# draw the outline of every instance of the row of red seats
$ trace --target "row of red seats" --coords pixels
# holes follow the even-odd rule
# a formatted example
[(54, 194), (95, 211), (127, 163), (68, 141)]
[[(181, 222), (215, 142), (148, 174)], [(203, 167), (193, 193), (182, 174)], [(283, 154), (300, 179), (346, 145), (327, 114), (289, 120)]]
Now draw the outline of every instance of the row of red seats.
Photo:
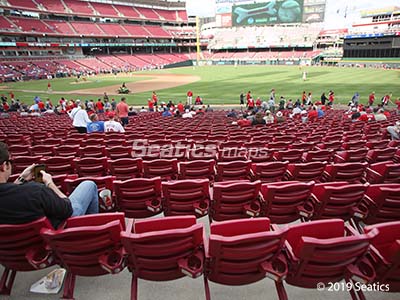
[[(0, 245), (0, 262), (5, 268), (0, 285), (0, 293), (10, 294), (17, 271), (29, 271), (57, 264), (67, 269), (63, 299), (73, 299), (76, 276), (97, 276), (120, 273), (127, 266), (132, 275), (131, 299), (136, 300), (138, 292), (138, 279), (157, 281), (173, 280), (187, 276), (194, 278), (203, 276), (206, 299), (211, 299), (209, 281), (225, 285), (243, 285), (257, 282), (267, 277), (274, 280), (279, 300), (288, 300), (284, 284), (306, 288), (317, 288), (318, 283), (327, 285), (344, 280), (353, 286), (358, 282), (364, 284), (380, 283), (387, 292), (400, 292), (398, 277), (400, 271), (399, 246), (400, 222), (390, 222), (367, 227), (360, 234), (339, 219), (315, 221), (287, 226), (280, 228), (272, 224), (268, 218), (226, 221), (211, 224), (210, 237), (206, 237), (202, 224), (197, 224), (194, 216), (182, 216), (138, 221), (130, 219), (126, 227), (123, 213), (113, 213), (69, 218), (61, 229), (54, 230), (45, 218), (28, 224), (14, 225), (0, 225), (1, 238)], [(351, 299), (365, 299), (362, 290), (350, 289)]]

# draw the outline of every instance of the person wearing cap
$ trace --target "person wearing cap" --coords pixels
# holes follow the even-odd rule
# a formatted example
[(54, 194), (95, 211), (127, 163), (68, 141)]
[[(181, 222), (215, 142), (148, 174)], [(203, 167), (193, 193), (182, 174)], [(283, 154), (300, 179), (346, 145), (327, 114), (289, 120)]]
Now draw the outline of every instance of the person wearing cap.
[(8, 182), (12, 172), (12, 160), (9, 155), (8, 148), (5, 143), (0, 142), (0, 224), (21, 224), (35, 221), (43, 217), (47, 217), (55, 229), (69, 217), (98, 213), (99, 209), (98, 204), (98, 192), (96, 184), (92, 181), (84, 181), (67, 197), (54, 183), (51, 175), (41, 170), (43, 183), (34, 182), (34, 164), (26, 168), (19, 176), (14, 183)]
[(95, 112), (94, 114), (93, 114), (89, 117), (91, 121), (92, 122), (87, 125), (87, 131), (88, 133), (97, 132), (104, 132), (104, 121), (99, 121), (98, 116)]
[(269, 110), (268, 109), (265, 113), (264, 119), (266, 123), (267, 124), (271, 124), (275, 122), (275, 120), (273, 116), (271, 115), (271, 111)]
[(387, 132), (391, 135), (391, 139), (394, 140), (400, 140), (400, 121), (397, 121), (394, 126), (388, 126), (387, 128)]
[(116, 116), (114, 112), (109, 112), (108, 116), (109, 120), (104, 122), (104, 131), (107, 132), (125, 132), (125, 130), (121, 124), (120, 122), (115, 121)]
[(163, 113), (162, 112), (162, 117), (171, 117), (172, 115), (172, 114), (167, 107), (165, 107)]

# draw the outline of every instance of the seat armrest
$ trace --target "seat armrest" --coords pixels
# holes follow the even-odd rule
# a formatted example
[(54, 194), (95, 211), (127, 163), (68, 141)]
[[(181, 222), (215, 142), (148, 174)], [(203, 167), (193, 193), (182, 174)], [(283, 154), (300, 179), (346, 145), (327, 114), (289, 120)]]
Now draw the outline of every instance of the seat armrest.
[(202, 275), (203, 274), (204, 264), (204, 253), (203, 251), (199, 249), (193, 254), (187, 257), (179, 259), (178, 261), (178, 265), (180, 269), (181, 272), (187, 276), (193, 278), (193, 279), (198, 277)]
[(261, 263), (260, 267), (263, 272), (265, 272), (266, 277), (267, 277), (277, 282), (280, 282), (284, 280), (287, 274), (288, 270), (287, 260), (286, 259), (283, 254), (281, 254), (272, 261), (266, 261), (262, 263)]
[(126, 265), (126, 259), (123, 252), (122, 247), (121, 249), (115, 250), (109, 253), (102, 255), (98, 258), (98, 261), (103, 269), (107, 271), (112, 274), (116, 274), (121, 272), (125, 267)]

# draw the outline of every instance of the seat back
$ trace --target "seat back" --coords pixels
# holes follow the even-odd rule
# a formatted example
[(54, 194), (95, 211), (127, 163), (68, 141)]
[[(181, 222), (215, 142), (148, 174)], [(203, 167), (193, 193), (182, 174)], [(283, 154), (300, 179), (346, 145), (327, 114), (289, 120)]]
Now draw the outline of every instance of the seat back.
[(312, 195), (314, 202), (314, 211), (312, 219), (329, 219), (338, 218), (347, 221), (354, 216), (354, 210), (359, 204), (363, 198), (368, 185), (369, 184), (349, 184), (346, 182), (337, 182), (335, 183), (321, 183), (314, 186), (312, 190)]
[(75, 157), (73, 156), (66, 156), (68, 157), (60, 156), (53, 156), (55, 157), (50, 157), (42, 159), (41, 160), (40, 162), (46, 165), (46, 172), (50, 173), (52, 175), (73, 174), (74, 172), (73, 161)]
[[(17, 271), (31, 271), (36, 269), (32, 263), (32, 260), (39, 261), (45, 258), (47, 250), (46, 251), (44, 241), (40, 235), (40, 230), (43, 228), (51, 229), (52, 227), (49, 221), (44, 217), (29, 223), (21, 224), (0, 224), (0, 264), (7, 268)], [(28, 256), (28, 252), (32, 252), (33, 256)], [(48, 261), (49, 265), (53, 263)], [(44, 264), (43, 267), (48, 265)]]
[(88, 157), (87, 158), (75, 159), (74, 162), (75, 168), (79, 176), (87, 177), (91, 177), (104, 176), (107, 174), (107, 158), (105, 157), (96, 158)]
[(274, 159), (278, 161), (288, 161), (291, 163), (301, 162), (303, 152), (302, 150), (290, 149), (288, 150), (284, 150), (278, 151), (273, 154)]
[(325, 162), (316, 161), (314, 162), (290, 164), (287, 166), (287, 171), (285, 176), (288, 180), (295, 181), (309, 182), (310, 181), (320, 181), (322, 175), (324, 170), (327, 163)]
[(392, 147), (388, 147), (390, 148), (369, 150), (366, 158), (369, 163), (373, 163), (385, 161), (392, 161), (396, 153), (397, 149), (397, 148)]
[(372, 184), (383, 183), (400, 183), (400, 163), (381, 162), (379, 163), (372, 164), (367, 168), (366, 175), (366, 181)]
[(262, 266), (263, 263), (275, 261), (282, 251), (286, 230), (270, 231), (270, 222), (268, 218), (253, 218), (255, 219), (235, 220), (225, 221), (211, 224), (210, 231), (209, 244), (207, 256), (212, 262), (209, 266), (207, 274), (209, 280), (222, 284), (231, 285), (239, 285), (248, 284), (259, 281), (267, 276), (265, 271)]
[(121, 233), (122, 242), (128, 258), (128, 265), (135, 277), (153, 281), (161, 281), (172, 280), (186, 276), (180, 267), (179, 263), (181, 259), (186, 259), (200, 252), (204, 258), (203, 247), (203, 224), (196, 224), (195, 216), (180, 216), (178, 217), (168, 217), (164, 218), (135, 221), (133, 228), (129, 228), (124, 232)]
[(306, 162), (330, 162), (333, 154), (333, 150), (327, 149), (320, 149), (322, 150), (309, 151), (303, 155), (303, 160)]
[(96, 185), (98, 189), (99, 192), (105, 189), (109, 189), (109, 190), (113, 191), (113, 182), (116, 178), (113, 176), (104, 176), (100, 177), (89, 177), (69, 178), (65, 178), (63, 187), (68, 195), (70, 195), (81, 182), (88, 180), (93, 181)]
[(287, 167), (289, 163), (288, 161), (283, 161), (285, 162), (278, 161), (280, 162), (269, 162), (252, 164), (252, 169), (254, 176), (256, 180), (261, 180), (261, 182), (272, 182), (281, 181), (286, 171)]
[(219, 181), (235, 180), (248, 179), (250, 178), (251, 161), (232, 161), (234, 162), (218, 163), (217, 164), (217, 173), (216, 180)]
[(371, 242), (370, 260), (376, 270), (377, 276), (374, 281), (383, 284), (389, 284), (390, 292), (400, 292), (400, 280), (399, 282), (400, 274), (400, 221), (395, 221), (393, 222), (389, 222), (368, 226), (364, 228), (364, 233), (371, 233), (373, 236)]
[(368, 164), (366, 163), (352, 162), (354, 163), (347, 163), (331, 164), (326, 166), (322, 177), (322, 181), (326, 182), (327, 181), (333, 182), (334, 181), (361, 182), (365, 171)]
[(54, 252), (60, 261), (61, 265), (74, 275), (83, 276), (95, 276), (107, 274), (108, 270), (104, 269), (99, 261), (101, 256), (121, 250), (121, 243), (120, 234), (125, 228), (125, 221), (123, 213), (108, 213), (104, 214), (97, 214), (74, 217), (67, 220), (64, 228), (59, 230), (47, 229), (41, 229), (41, 235)]
[(208, 214), (208, 210), (210, 198), (209, 187), (209, 179), (199, 179), (197, 180), (184, 180), (165, 182), (162, 183), (163, 198), (163, 207), (164, 215), (168, 216), (175, 215), (196, 215), (198, 218)]
[(143, 173), (146, 178), (160, 177), (164, 180), (176, 179), (177, 177), (178, 170), (177, 159), (172, 159), (168, 160), (164, 159), (156, 159), (158, 160), (148, 161), (143, 161)]
[(214, 172), (215, 161), (213, 160), (194, 160), (196, 161), (184, 162), (180, 162), (179, 165), (179, 178), (182, 179), (200, 179), (209, 178), (207, 179), (212, 180), (214, 179), (215, 171)]
[(219, 221), (243, 218), (247, 218), (250, 216), (247, 212), (247, 206), (253, 206), (255, 211), (260, 212), (259, 194), (261, 186), (261, 181), (250, 182), (244, 181), (233, 181), (229, 182), (214, 183), (210, 214), (210, 218), (214, 220)]
[(286, 223), (290, 223), (299, 219), (300, 215), (298, 207), (303, 205), (307, 201), (311, 194), (311, 191), (314, 186), (314, 181), (308, 182), (289, 181), (287, 182), (266, 183), (261, 186), (261, 194), (263, 197), (263, 212), (271, 221), (273, 223), (281, 224)]
[(158, 214), (160, 211), (151, 209), (151, 202), (154, 206), (160, 206), (161, 202), (161, 178), (159, 177), (148, 179), (140, 178), (121, 181), (114, 181), (114, 190), (116, 203), (119, 210), (125, 212), (126, 217), (133, 218), (144, 218)]
[(106, 151), (107, 155), (110, 159), (114, 160), (126, 158), (131, 158), (131, 149), (128, 147), (120, 145), (110, 146), (106, 148)]
[(353, 231), (349, 228), (345, 227), (343, 220), (335, 219), (323, 220), (297, 224), (290, 226), (287, 235), (285, 243), (287, 247), (289, 255), (289, 264), (291, 268), (286, 279), (287, 284), (308, 288), (316, 288), (318, 283), (322, 282), (324, 284), (337, 282), (345, 278), (346, 267), (358, 261), (365, 255), (369, 248), (369, 242), (370, 238), (366, 235), (352, 235)]
[(397, 184), (377, 184), (375, 185), (370, 185), (367, 190), (365, 194), (370, 200), (368, 207), (368, 215), (362, 220), (366, 224), (374, 224), (379, 223), (399, 220), (400, 216), (400, 186)]
[(108, 162), (108, 166), (111, 174), (116, 177), (117, 180), (125, 180), (134, 178), (141, 177), (141, 176), (143, 172), (143, 164), (142, 159), (138, 158), (119, 158), (121, 159), (109, 160)]

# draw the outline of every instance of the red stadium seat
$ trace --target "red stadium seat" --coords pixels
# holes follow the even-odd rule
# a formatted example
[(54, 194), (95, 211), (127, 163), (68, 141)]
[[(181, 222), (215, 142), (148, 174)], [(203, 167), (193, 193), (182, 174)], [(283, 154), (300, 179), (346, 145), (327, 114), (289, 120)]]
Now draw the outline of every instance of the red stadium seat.
[(361, 222), (368, 225), (385, 222), (397, 221), (400, 217), (400, 186), (397, 184), (374, 184), (369, 186), (355, 216), (355, 221), (359, 223)]
[(400, 163), (382, 162), (379, 163), (371, 164), (366, 170), (365, 180), (371, 184), (386, 183), (400, 183)]
[(74, 144), (76, 145), (61, 145), (54, 148), (57, 156), (77, 156), (80, 147), (79, 144)]
[(338, 151), (334, 156), (334, 163), (359, 162), (364, 162), (366, 159), (367, 154), (368, 150), (367, 148), (361, 148), (359, 149), (342, 151)]
[(106, 148), (106, 153), (108, 157), (112, 160), (115, 160), (125, 158), (129, 158), (133, 157), (131, 155), (132, 150), (128, 147), (124, 146), (112, 146)]
[(331, 164), (326, 166), (324, 171), (322, 177), (321, 181), (325, 182), (330, 181), (330, 182), (337, 181), (345, 181), (353, 183), (361, 182), (365, 171), (368, 164), (365, 162), (361, 163), (357, 162), (349, 163)]
[(12, 168), (13, 174), (19, 174), (26, 168), (32, 165), (33, 164), (38, 164), (42, 158), (42, 156), (18, 156), (12, 158)]
[(379, 149), (369, 150), (367, 155), (366, 159), (370, 164), (385, 161), (391, 161), (393, 160), (397, 150), (396, 148), (387, 148), (385, 149)]
[(29, 223), (13, 225), (4, 224), (0, 224), (0, 254), (0, 263), (4, 268), (2, 276), (0, 280), (0, 295), (10, 295), (13, 285), (16, 273), (20, 271), (31, 271), (48, 267), (54, 264), (54, 258), (51, 254), (50, 250), (46, 249), (45, 244), (40, 235), (40, 230), (43, 228), (52, 228), (50, 223), (46, 218), (42, 218)]
[(389, 222), (368, 226), (364, 228), (364, 232), (372, 235), (370, 250), (368, 257), (375, 270), (376, 274), (374, 281), (374, 283), (380, 284), (387, 284), (389, 288), (386, 292), (396, 293), (400, 292), (400, 255), (399, 257), (400, 249), (400, 221), (393, 222)]
[(289, 163), (288, 161), (279, 161), (277, 162), (269, 162), (252, 164), (252, 175), (253, 179), (257, 180), (261, 180), (261, 182), (274, 182), (283, 180), (283, 177), (286, 171), (287, 167)]
[(211, 299), (209, 289), (208, 280), (217, 283), (232, 286), (242, 285), (257, 282), (267, 277), (274, 279), (278, 290), (282, 290), (282, 282), (286, 275), (288, 270), (285, 257), (281, 254), (285, 237), (286, 230), (277, 229), (274, 231), (270, 231), (270, 222), (268, 218), (256, 218), (258, 219), (235, 220), (220, 222), (211, 224), (209, 242), (206, 251), (206, 257), (209, 262), (205, 277), (206, 299)]
[(302, 158), (303, 152), (302, 150), (291, 149), (289, 150), (283, 150), (275, 152), (274, 152), (273, 156), (274, 160), (279, 161), (289, 161), (289, 163), (292, 163), (301, 162)]
[(39, 162), (46, 165), (46, 172), (47, 172), (52, 175), (73, 174), (74, 174), (74, 169), (73, 162), (75, 157), (73, 156), (55, 156), (51, 157), (43, 158)]
[[(287, 249), (289, 271), (285, 280), (287, 284), (299, 287), (316, 289), (318, 283), (328, 287), (328, 285), (340, 281), (344, 279), (348, 282), (352, 281), (352, 277), (357, 270), (357, 274), (363, 274), (361, 278), (368, 282), (376, 276), (370, 263), (364, 257), (369, 248), (370, 237), (366, 235), (359, 235), (351, 228), (345, 225), (343, 220), (336, 219), (328, 220), (314, 221), (290, 226), (287, 235), (285, 244)], [(365, 299), (362, 297), (358, 298), (353, 295), (354, 291), (350, 291), (353, 299)]]
[(162, 183), (163, 199), (163, 211), (165, 216), (184, 215), (194, 215), (197, 217), (201, 217), (208, 214), (210, 204), (209, 179), (198, 179), (196, 180), (184, 180), (164, 182)]
[(302, 163), (290, 164), (287, 166), (287, 170), (285, 176), (285, 180), (296, 181), (300, 181), (304, 182), (313, 181), (319, 182), (327, 164), (328, 163), (316, 161), (314, 162)]
[(309, 198), (314, 185), (313, 181), (307, 183), (294, 181), (285, 182), (265, 183), (261, 185), (262, 205), (262, 214), (266, 216), (274, 223), (278, 224), (291, 223), (301, 218), (300, 210)]
[(244, 148), (225, 147), (225, 148), (220, 149), (218, 153), (218, 161), (222, 162), (241, 161), (246, 161), (247, 159), (247, 150), (248, 149)]
[(107, 158), (105, 157), (96, 158), (88, 157), (87, 158), (83, 158), (77, 159), (74, 160), (75, 169), (79, 175), (80, 176), (88, 176), (90, 177), (103, 176), (107, 175)]
[(99, 158), (107, 156), (107, 152), (106, 151), (105, 146), (101, 145), (89, 145), (91, 146), (80, 147), (79, 150), (79, 156), (82, 158), (89, 158), (87, 157), (94, 158)]
[(125, 180), (134, 178), (141, 177), (143, 172), (143, 163), (141, 158), (119, 158), (121, 159), (111, 160), (108, 161), (108, 165), (110, 172), (111, 175), (115, 176), (117, 180)]
[(178, 160), (176, 159), (172, 159), (168, 160), (164, 159), (156, 159), (158, 160), (148, 161), (143, 161), (143, 176), (147, 178), (160, 177), (164, 180), (167, 180), (176, 179), (178, 174)]
[(196, 161), (184, 162), (180, 162), (179, 165), (179, 179), (208, 179), (211, 181), (215, 180), (214, 179), (215, 173), (215, 161), (213, 160), (194, 160)]
[(368, 185), (369, 184), (349, 184), (346, 182), (335, 182), (333, 183), (323, 183), (317, 184), (313, 187), (311, 196), (309, 201), (304, 204), (300, 214), (307, 220), (330, 219), (338, 218), (348, 222), (354, 215), (358, 206), (363, 198)]
[(261, 205), (259, 199), (259, 194), (261, 186), (261, 181), (250, 182), (244, 181), (232, 181), (228, 182), (214, 183), (210, 212), (209, 213), (210, 221), (214, 220), (221, 221), (242, 218), (247, 218), (257, 216), (261, 213)]
[(250, 179), (251, 177), (251, 161), (233, 161), (231, 162), (217, 163), (217, 168), (216, 181), (222, 181)]
[(32, 146), (29, 148), (30, 154), (30, 155), (34, 156), (38, 156), (40, 155), (45, 157), (48, 156), (54, 156), (55, 154), (55, 150), (53, 146), (43, 145), (35, 145), (37, 146)]
[(121, 233), (122, 242), (127, 255), (128, 268), (132, 273), (131, 296), (131, 300), (137, 300), (138, 284), (138, 279), (143, 279), (151, 281), (162, 281), (173, 280), (184, 277), (186, 275), (192, 278), (197, 278), (203, 274), (204, 262), (204, 241), (203, 224), (196, 224), (196, 220), (194, 216), (180, 216), (178, 217), (169, 217), (158, 219), (145, 220), (130, 222), (126, 231)]
[(123, 213), (111, 213), (109, 214), (99, 214), (74, 217), (67, 220), (64, 227), (58, 230), (48, 229), (42, 229), (41, 234), (44, 239), (55, 255), (58, 259), (60, 265), (68, 270), (64, 288), (63, 299), (73, 299), (76, 276), (96, 276), (120, 273), (125, 267), (125, 260), (123, 256), (121, 244), (121, 232), (125, 230), (125, 221)]
[(334, 152), (330, 149), (326, 149), (324, 150), (320, 150), (310, 151), (303, 154), (303, 161), (306, 162), (330, 162), (332, 158)]
[(160, 213), (162, 209), (161, 202), (161, 179), (156, 177), (157, 178), (145, 179), (143, 178), (131, 179), (123, 181), (114, 181), (114, 190), (117, 210), (125, 212), (126, 217), (133, 218), (146, 218)]

